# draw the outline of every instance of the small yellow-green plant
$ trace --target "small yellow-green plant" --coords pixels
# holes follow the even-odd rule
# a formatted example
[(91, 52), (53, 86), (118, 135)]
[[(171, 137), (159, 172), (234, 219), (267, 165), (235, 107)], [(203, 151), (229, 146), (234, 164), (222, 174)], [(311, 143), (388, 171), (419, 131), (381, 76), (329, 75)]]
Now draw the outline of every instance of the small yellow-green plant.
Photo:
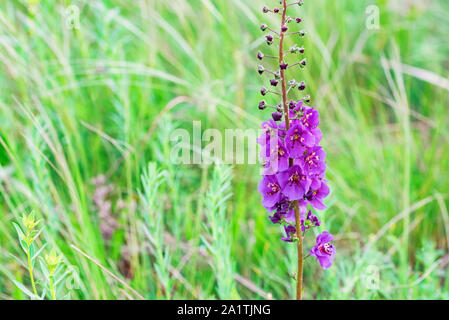
[(62, 262), (63, 258), (62, 255), (58, 255), (55, 250), (54, 247), (50, 252), (50, 253), (45, 255), (45, 258), (46, 266), (48, 270), (48, 276), (50, 287), (51, 295), (53, 300), (56, 300), (56, 298), (54, 286), (54, 276), (56, 272), (57, 268)]
[(15, 282), (15, 283), (22, 291), (33, 299), (39, 298), (36, 287), (36, 283), (33, 272), (34, 264), (35, 260), (45, 246), (45, 245), (41, 247), (37, 252), (36, 250), (35, 241), (42, 231), (42, 229), (36, 229), (40, 221), (36, 219), (34, 213), (30, 213), (32, 214), (22, 216), (23, 229), (16, 223), (14, 223), (19, 239), (20, 244), (27, 257), (27, 264), (25, 265), (20, 259), (16, 258), (22, 265), (28, 269), (29, 273), (30, 280), (32, 287), (32, 293), (27, 290), (21, 283)]
[[(27, 257), (27, 261), (25, 264), (20, 258), (13, 256), (22, 266), (28, 269), (32, 290), (31, 292), (24, 284), (14, 280), (15, 285), (24, 293), (32, 299), (44, 299), (48, 291), (50, 291), (51, 299), (56, 300), (56, 288), (58, 284), (63, 283), (63, 281), (70, 273), (68, 271), (60, 275), (63, 269), (63, 256), (57, 253), (54, 248), (40, 259), (40, 268), (43, 275), (42, 279), (44, 282), (37, 281), (35, 277), (35, 262), (47, 244), (45, 243), (38, 249), (36, 242), (36, 240), (44, 229), (36, 229), (40, 222), (41, 221), (36, 219), (34, 213), (27, 215), (23, 215), (21, 220), (22, 226), (17, 223), (13, 223), (18, 235), (20, 244)], [(39, 283), (43, 290), (39, 296), (37, 286)]]

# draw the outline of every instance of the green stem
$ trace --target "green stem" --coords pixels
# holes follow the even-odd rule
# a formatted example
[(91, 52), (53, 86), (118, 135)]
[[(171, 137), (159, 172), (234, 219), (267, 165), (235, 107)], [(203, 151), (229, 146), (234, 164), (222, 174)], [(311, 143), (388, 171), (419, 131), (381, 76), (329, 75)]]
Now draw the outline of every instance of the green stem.
[(30, 252), (28, 248), (27, 252), (27, 256), (28, 264), (29, 273), (33, 290), (34, 294), (37, 296), (38, 296), (35, 284), (33, 275), (32, 266), (30, 255)]
[(51, 292), (52, 300), (56, 300), (56, 297), (54, 287), (53, 280), (53, 276), (50, 276), (49, 279), (50, 284), (50, 288)]

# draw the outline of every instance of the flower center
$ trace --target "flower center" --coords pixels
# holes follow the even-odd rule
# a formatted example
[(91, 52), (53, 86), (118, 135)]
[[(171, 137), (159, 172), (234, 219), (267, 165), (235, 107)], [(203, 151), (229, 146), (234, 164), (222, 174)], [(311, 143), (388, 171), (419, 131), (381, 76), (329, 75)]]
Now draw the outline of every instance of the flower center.
[(267, 191), (267, 195), (271, 195), (270, 196), (276, 193), (280, 190), (280, 186), (278, 184), (274, 183), (268, 183), (267, 187), (272, 190), (268, 192)]
[(333, 245), (329, 243), (324, 243), (326, 244), (323, 244), (318, 247), (321, 252), (328, 255), (331, 255), (333, 250)]

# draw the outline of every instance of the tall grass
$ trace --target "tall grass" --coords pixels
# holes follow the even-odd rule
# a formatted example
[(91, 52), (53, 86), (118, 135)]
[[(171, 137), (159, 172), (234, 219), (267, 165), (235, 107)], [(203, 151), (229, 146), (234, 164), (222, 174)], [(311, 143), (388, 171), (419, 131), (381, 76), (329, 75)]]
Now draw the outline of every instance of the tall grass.
[[(264, 115), (256, 112), (260, 82), (257, 75), (255, 54), (263, 39), (256, 26), (270, 20), (259, 11), (263, 5), (275, 5), (277, 1), (208, 0), (70, 1), (80, 8), (80, 29), (67, 29), (64, 14), (68, 1), (22, 1), (0, 2), (0, 268), (0, 299), (27, 299), (14, 281), (31, 289), (28, 271), (10, 256), (22, 254), (12, 221), (19, 221), (23, 213), (34, 211), (44, 229), (35, 246), (45, 243), (59, 250), (80, 281), (66, 289), (74, 299), (136, 299), (138, 294), (146, 298), (292, 298), (292, 285), (287, 274), (294, 271), (294, 255), (282, 254), (291, 249), (280, 244), (280, 230), (269, 223), (257, 192), (258, 166), (237, 165), (225, 175), (222, 169), (196, 165), (176, 165), (168, 161), (170, 146), (167, 138), (174, 128), (191, 129), (193, 120), (200, 120), (203, 128), (256, 128)], [(449, 159), (448, 70), (449, 46), (447, 42), (449, 4), (443, 0), (427, 1), (427, 6), (420, 6), (421, 1), (379, 1), (380, 30), (367, 30), (365, 8), (373, 2), (366, 0), (331, 1), (317, 0), (298, 10), (307, 28), (308, 69), (294, 78), (307, 80), (322, 119), (320, 126), (326, 134), (323, 142), (328, 154), (328, 177), (332, 190), (323, 219), (330, 232), (337, 235), (335, 267), (323, 273), (310, 258), (306, 260), (306, 299), (448, 298), (448, 163)], [(99, 214), (93, 205), (94, 186), (89, 181), (100, 174), (115, 186), (109, 197), (111, 211), (119, 226), (110, 240), (102, 237)], [(232, 192), (224, 207), (215, 205)], [(230, 183), (221, 195), (221, 179)], [(391, 6), (403, 4), (399, 12)], [(156, 193), (153, 186), (163, 181)]]

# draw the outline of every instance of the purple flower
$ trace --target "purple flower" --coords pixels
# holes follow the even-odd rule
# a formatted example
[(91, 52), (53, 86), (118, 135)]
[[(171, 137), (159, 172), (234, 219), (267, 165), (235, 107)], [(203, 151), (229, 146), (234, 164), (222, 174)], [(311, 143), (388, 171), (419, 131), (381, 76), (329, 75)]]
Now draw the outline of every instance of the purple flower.
[(265, 169), (264, 174), (275, 174), (287, 170), (289, 167), (289, 155), (287, 150), (282, 139), (273, 137), (273, 139), (269, 138), (262, 151), (261, 156), (264, 161), (265, 165), (264, 164)]
[(314, 146), (316, 147), (308, 148), (306, 153), (302, 159), (301, 158), (301, 162), (306, 172), (310, 174), (319, 174), (326, 170), (326, 165), (325, 161), (326, 155), (325, 151), (319, 146)]
[(294, 238), (293, 238), (296, 233), (296, 229), (295, 227), (291, 225), (286, 225), (288, 226), (284, 226), (285, 234), (286, 232), (286, 237), (285, 237), (280, 240), (287, 242), (293, 242)]
[(320, 226), (321, 224), (321, 223), (316, 215), (313, 215), (311, 210), (309, 210), (307, 216), (307, 220), (310, 221), (310, 226), (315, 227)]
[(304, 173), (300, 166), (294, 165), (287, 170), (278, 174), (277, 178), (282, 189), (282, 193), (291, 201), (303, 199), (304, 195), (308, 190), (310, 185), (310, 180), (308, 176)]
[(309, 254), (316, 257), (320, 264), (323, 269), (326, 269), (330, 267), (335, 256), (335, 247), (329, 242), (333, 241), (333, 236), (326, 231), (319, 235), (316, 239), (316, 244), (311, 250)]
[(295, 124), (288, 130), (285, 138), (287, 150), (288, 150), (291, 158), (298, 158), (304, 155), (305, 150), (306, 152), (306, 147), (313, 147), (315, 143), (315, 137), (300, 124)]
[(310, 107), (306, 107), (305, 109), (304, 107), (304, 112), (300, 120), (304, 127), (308, 128), (310, 130), (317, 128), (319, 124), (319, 112), (314, 109)]
[(265, 208), (269, 209), (276, 205), (281, 199), (281, 188), (275, 175), (267, 175), (259, 182), (258, 189), (260, 193), (261, 193), (263, 197), (262, 204)]
[(330, 190), (326, 183), (324, 182), (325, 183), (321, 183), (321, 185), (319, 189), (315, 190), (311, 190), (307, 192), (305, 196), (306, 200), (310, 203), (312, 207), (318, 210), (323, 210), (327, 208), (323, 203), (324, 198), (326, 198), (330, 192)]

